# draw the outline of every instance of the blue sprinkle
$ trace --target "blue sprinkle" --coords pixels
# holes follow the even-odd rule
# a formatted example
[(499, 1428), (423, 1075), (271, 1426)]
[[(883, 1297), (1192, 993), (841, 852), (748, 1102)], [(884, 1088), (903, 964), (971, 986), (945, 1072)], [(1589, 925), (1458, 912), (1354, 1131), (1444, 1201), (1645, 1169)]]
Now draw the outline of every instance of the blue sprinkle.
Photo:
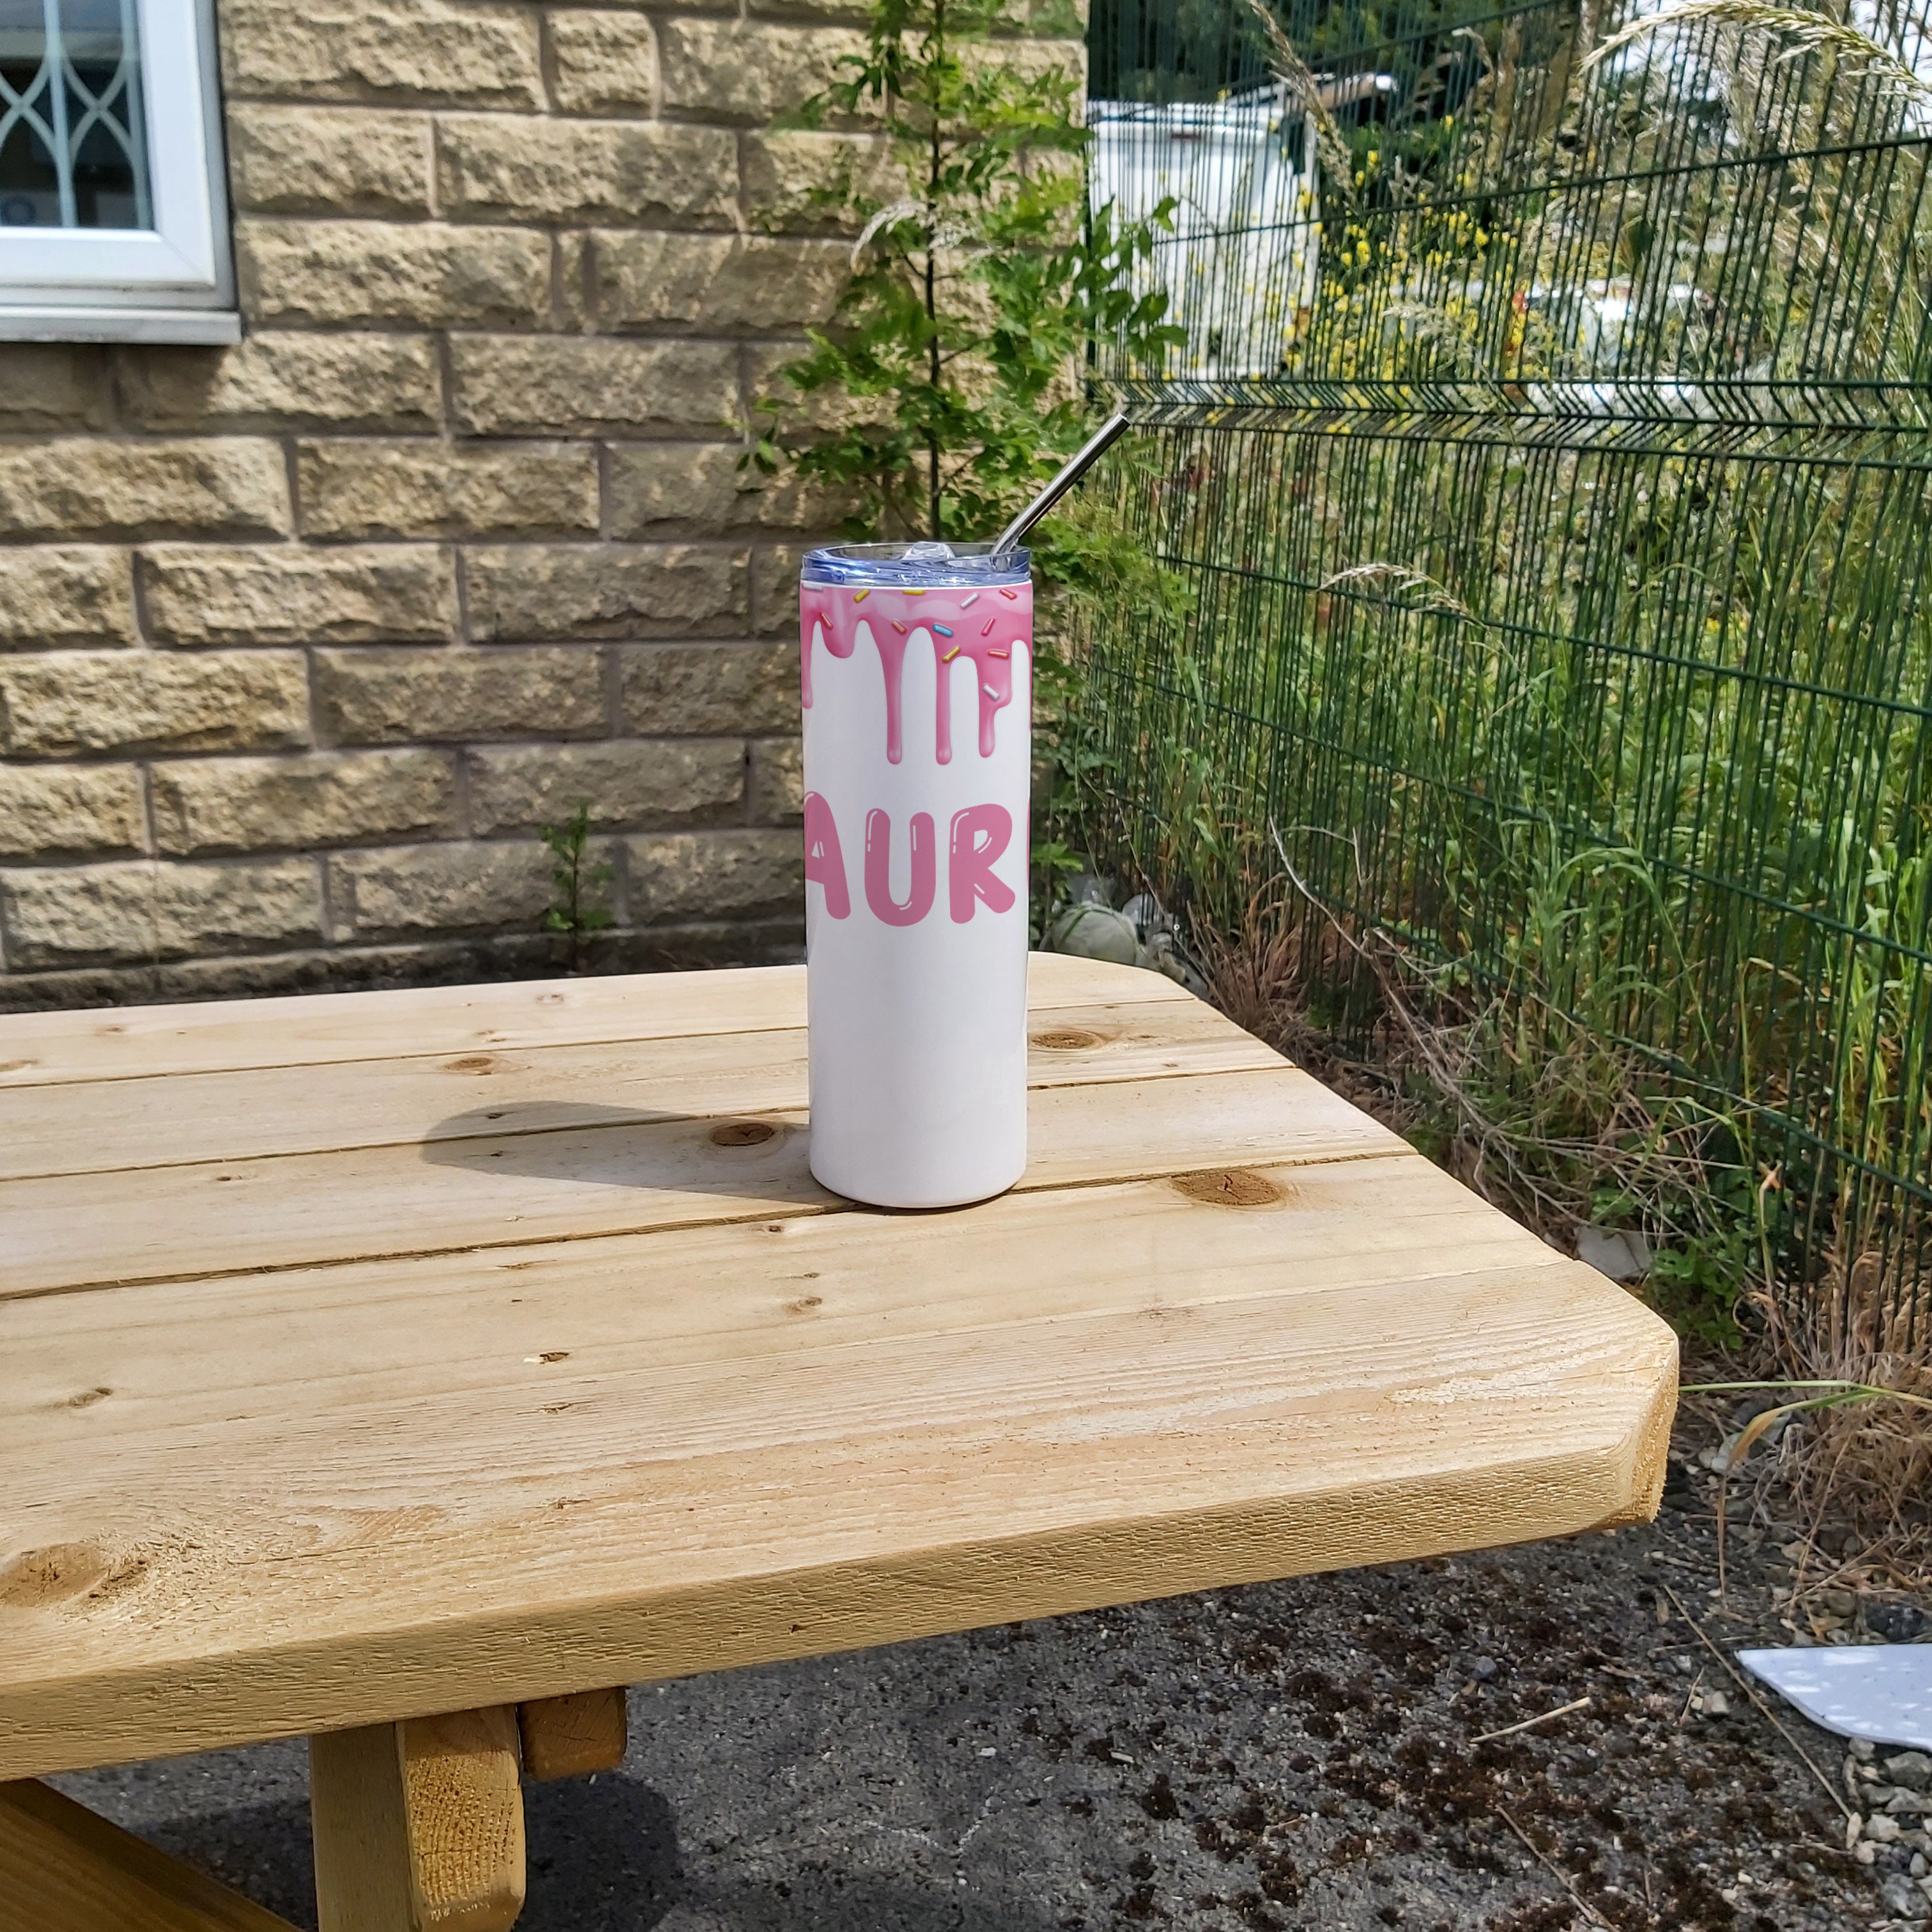
[(938, 635), (950, 638), (955, 634), (952, 628), (942, 624), (935, 623), (932, 627)]

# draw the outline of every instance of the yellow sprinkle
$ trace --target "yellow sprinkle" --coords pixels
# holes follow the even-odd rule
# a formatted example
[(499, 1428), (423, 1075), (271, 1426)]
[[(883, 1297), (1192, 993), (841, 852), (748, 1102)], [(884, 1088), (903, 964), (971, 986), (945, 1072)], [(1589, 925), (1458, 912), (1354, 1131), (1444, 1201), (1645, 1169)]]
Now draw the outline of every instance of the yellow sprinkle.
[(956, 646), (943, 655), (941, 663), (950, 663), (959, 655), (961, 647)]

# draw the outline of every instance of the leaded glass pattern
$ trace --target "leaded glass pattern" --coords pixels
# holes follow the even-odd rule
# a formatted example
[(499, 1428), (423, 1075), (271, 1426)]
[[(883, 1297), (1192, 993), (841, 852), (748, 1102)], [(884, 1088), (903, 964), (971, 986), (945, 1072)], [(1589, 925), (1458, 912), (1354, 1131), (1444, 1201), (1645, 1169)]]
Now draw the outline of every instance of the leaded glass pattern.
[(146, 230), (153, 226), (141, 94), (135, 0), (0, 0), (0, 226), (94, 230)]

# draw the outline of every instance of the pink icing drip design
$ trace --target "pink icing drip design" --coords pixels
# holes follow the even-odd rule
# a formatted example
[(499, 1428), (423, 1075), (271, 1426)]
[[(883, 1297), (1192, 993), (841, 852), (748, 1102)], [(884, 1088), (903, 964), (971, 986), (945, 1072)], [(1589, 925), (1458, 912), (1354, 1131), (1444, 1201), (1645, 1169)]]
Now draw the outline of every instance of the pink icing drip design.
[(874, 587), (856, 598), (853, 590), (839, 586), (801, 586), (801, 700), (807, 710), (812, 705), (812, 647), (816, 634), (834, 658), (849, 659), (856, 647), (860, 625), (863, 623), (880, 653), (885, 688), (889, 762), (902, 761), (902, 676), (906, 650), (914, 634), (924, 633), (934, 650), (938, 673), (934, 754), (942, 765), (952, 760), (951, 682), (952, 664), (964, 656), (974, 667), (979, 696), (979, 752), (983, 758), (994, 751), (996, 713), (1012, 701), (1012, 653), (1019, 646), (1031, 650), (1032, 596), (1030, 585), (1018, 586), (988, 613), (983, 607), (966, 614), (984, 593), (962, 590), (931, 590), (920, 594)]

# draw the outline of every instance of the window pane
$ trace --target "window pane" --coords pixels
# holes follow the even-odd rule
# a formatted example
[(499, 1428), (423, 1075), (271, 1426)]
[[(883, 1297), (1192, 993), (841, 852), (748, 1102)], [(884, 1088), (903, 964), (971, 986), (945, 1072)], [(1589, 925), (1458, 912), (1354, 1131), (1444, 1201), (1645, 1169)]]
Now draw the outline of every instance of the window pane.
[(134, 0), (0, 0), (0, 224), (92, 229), (146, 229), (152, 226), (139, 76)]

